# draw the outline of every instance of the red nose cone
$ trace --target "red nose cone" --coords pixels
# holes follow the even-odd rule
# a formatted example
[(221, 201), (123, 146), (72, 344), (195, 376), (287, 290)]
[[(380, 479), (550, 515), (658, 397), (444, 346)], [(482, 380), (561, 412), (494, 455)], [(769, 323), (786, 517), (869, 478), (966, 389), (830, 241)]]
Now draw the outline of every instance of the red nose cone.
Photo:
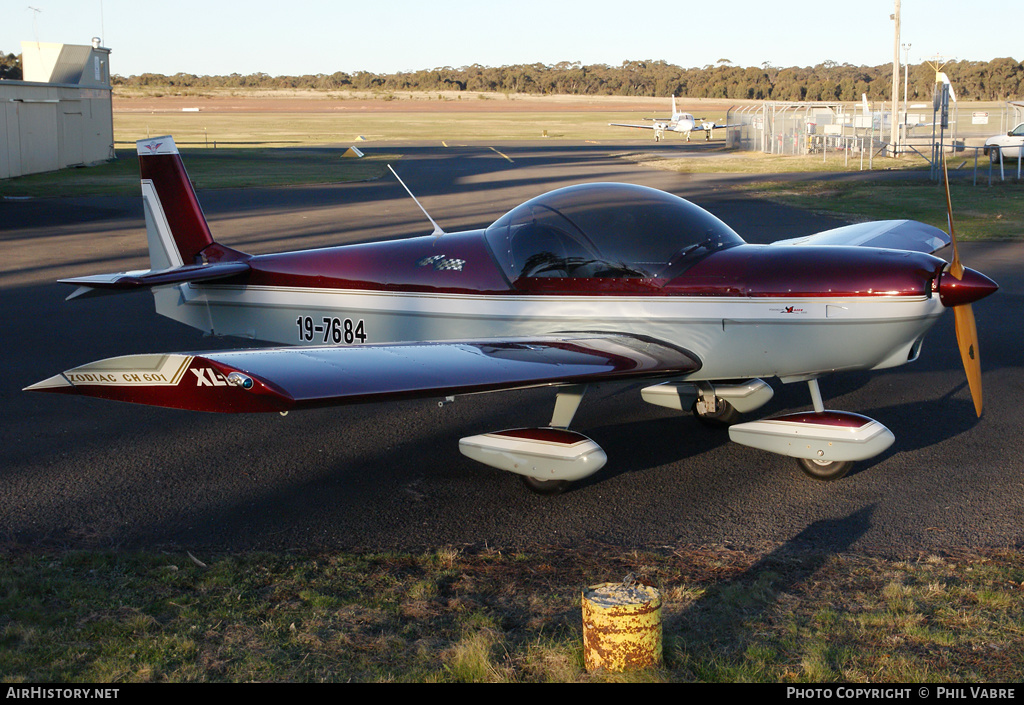
[(986, 276), (969, 268), (965, 268), (962, 280), (957, 280), (948, 270), (942, 274), (938, 289), (942, 304), (947, 308), (970, 303), (981, 299), (993, 293), (998, 289), (998, 285)]

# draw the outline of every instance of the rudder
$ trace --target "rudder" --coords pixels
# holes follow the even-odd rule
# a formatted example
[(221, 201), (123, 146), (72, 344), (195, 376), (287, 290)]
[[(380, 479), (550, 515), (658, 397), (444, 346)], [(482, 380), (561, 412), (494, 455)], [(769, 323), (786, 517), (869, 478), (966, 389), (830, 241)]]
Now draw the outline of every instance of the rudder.
[(137, 141), (151, 270), (160, 270), (203, 263), (202, 252), (214, 243), (211, 233), (174, 141), (171, 135)]

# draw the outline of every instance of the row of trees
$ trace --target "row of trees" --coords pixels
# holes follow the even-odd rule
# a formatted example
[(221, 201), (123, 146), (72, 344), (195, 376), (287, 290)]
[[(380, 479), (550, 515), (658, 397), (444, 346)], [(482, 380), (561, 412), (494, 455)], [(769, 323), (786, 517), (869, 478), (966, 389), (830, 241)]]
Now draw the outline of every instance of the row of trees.
[[(891, 89), (891, 64), (869, 67), (826, 61), (812, 67), (776, 67), (767, 62), (758, 67), (738, 67), (725, 58), (700, 68), (685, 68), (662, 61), (627, 61), (618, 66), (564, 62), (553, 65), (537, 64), (491, 67), (477, 65), (385, 74), (365, 72), (273, 77), (265, 73), (207, 76), (179, 73), (172, 76), (151, 73), (113, 77), (113, 85), (199, 89), (232, 88), (397, 91), (467, 91), (548, 94), (645, 96), (658, 97), (673, 95), (694, 98), (775, 100), (782, 101), (855, 101), (865, 93), (870, 100), (888, 100)], [(1005, 100), (1024, 96), (1024, 64), (1009, 57), (985, 61), (952, 61), (942, 67), (952, 82), (958, 98), (969, 100)], [(909, 67), (908, 96), (911, 100), (930, 99), (935, 79), (935, 69), (927, 63)]]

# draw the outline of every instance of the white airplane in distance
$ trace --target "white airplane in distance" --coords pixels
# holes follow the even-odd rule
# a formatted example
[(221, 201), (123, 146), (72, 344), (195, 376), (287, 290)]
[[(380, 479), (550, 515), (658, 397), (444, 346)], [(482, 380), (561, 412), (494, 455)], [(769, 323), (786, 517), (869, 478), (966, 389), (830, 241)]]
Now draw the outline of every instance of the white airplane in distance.
[(739, 125), (719, 125), (712, 121), (707, 121), (703, 118), (696, 118), (690, 113), (679, 112), (676, 106), (675, 96), (672, 95), (672, 118), (645, 118), (651, 124), (633, 124), (609, 123), (610, 126), (618, 126), (654, 130), (655, 141), (659, 141), (663, 138), (666, 131), (682, 132), (689, 143), (691, 132), (705, 132), (706, 141), (712, 139), (714, 128), (723, 128), (734, 127)]

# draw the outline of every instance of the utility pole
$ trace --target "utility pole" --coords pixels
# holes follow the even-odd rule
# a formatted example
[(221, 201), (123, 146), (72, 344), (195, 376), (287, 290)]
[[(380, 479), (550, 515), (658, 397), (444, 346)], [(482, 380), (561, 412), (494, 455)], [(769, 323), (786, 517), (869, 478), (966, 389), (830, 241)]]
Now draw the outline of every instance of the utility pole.
[(909, 43), (901, 45), (904, 51), (904, 60), (903, 109), (904, 113), (903, 128), (903, 143), (907, 144), (907, 134), (908, 88), (909, 51), (912, 45)]
[[(940, 176), (938, 166), (943, 150), (944, 131), (948, 126), (948, 113), (949, 85), (944, 79), (948, 80), (942, 69), (946, 63), (944, 57), (936, 55), (932, 60), (926, 62), (935, 70), (935, 83), (933, 89), (933, 102), (932, 173), (933, 180), (937, 180)], [(938, 127), (938, 143), (935, 139), (936, 131)]]
[(891, 142), (890, 146), (893, 158), (898, 155), (898, 141), (899, 129), (897, 117), (898, 96), (899, 92), (899, 70), (900, 58), (899, 54), (900, 46), (901, 0), (895, 0), (895, 11), (891, 18), (895, 22), (892, 87), (891, 103), (892, 107), (891, 126)]

